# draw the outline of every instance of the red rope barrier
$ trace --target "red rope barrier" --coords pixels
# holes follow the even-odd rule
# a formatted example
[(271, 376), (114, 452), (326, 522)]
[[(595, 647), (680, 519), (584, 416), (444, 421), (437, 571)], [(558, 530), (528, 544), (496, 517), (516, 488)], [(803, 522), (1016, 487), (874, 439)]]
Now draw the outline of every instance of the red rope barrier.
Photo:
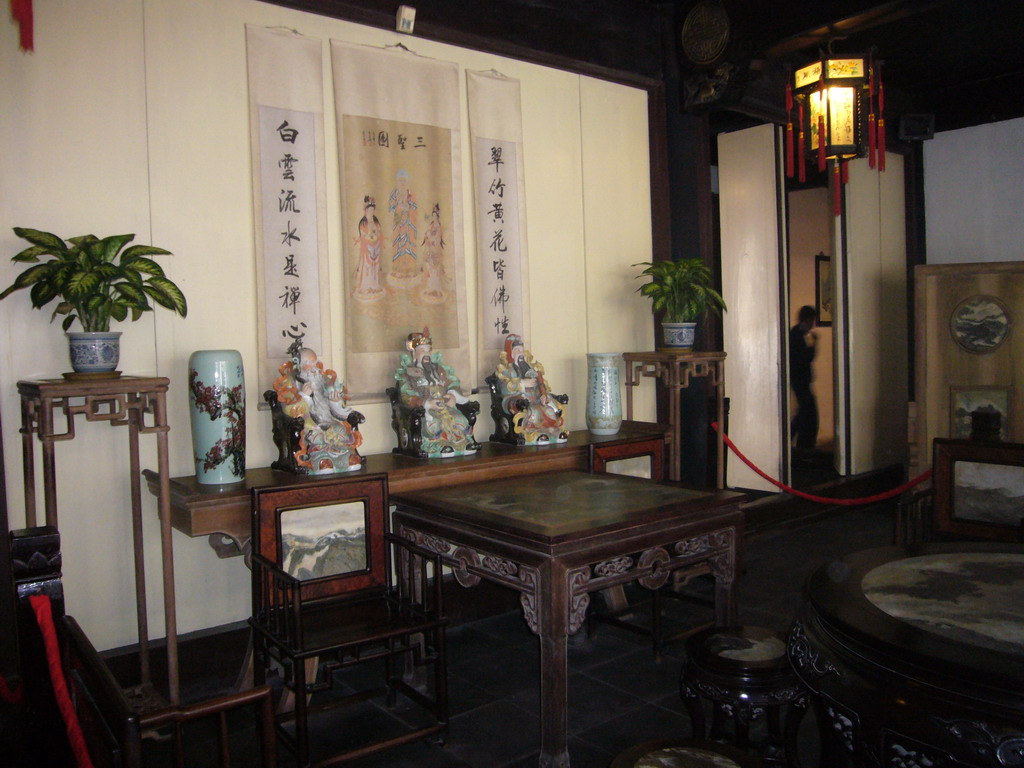
[(37, 594), (29, 596), (30, 604), (35, 614), (43, 638), (50, 676), (57, 704), (65, 722), (68, 737), (78, 768), (94, 768), (90, 758), (74, 707), (71, 701), (63, 671), (52, 613), (51, 602), (48, 595)]
[(23, 688), (21, 679), (15, 688), (11, 689), (5, 678), (0, 675), (0, 700), (8, 704), (16, 705), (20, 703), (22, 698)]
[[(735, 454), (742, 461), (753, 471), (764, 479), (787, 493), (810, 501), (845, 506), (857, 506), (884, 501), (900, 495), (930, 478), (932, 473), (931, 469), (927, 470), (916, 477), (891, 490), (870, 496), (851, 499), (836, 498), (820, 496), (799, 491), (771, 477), (752, 463), (735, 445), (726, 434), (722, 433), (723, 441)], [(711, 426), (716, 431), (720, 430), (717, 422), (712, 422)]]

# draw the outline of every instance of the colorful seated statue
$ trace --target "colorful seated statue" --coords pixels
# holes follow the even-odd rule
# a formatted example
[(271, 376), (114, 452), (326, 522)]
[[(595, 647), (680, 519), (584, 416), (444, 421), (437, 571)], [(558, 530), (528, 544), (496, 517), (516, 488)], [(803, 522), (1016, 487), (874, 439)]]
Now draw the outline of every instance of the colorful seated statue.
[(393, 451), (417, 457), (450, 457), (475, 453), (480, 448), (473, 435), (473, 429), (480, 406), (463, 395), (460, 388), (461, 384), (452, 367), (443, 363), (441, 353), (432, 351), (432, 341), (427, 327), (422, 333), (409, 333), (406, 344), (409, 353), (402, 355), (394, 376), (398, 386), (386, 390), (392, 403), (392, 425), (396, 432), (399, 445)]
[(363, 439), (357, 426), (365, 420), (362, 414), (346, 406), (348, 392), (333, 370), (325, 369), (311, 348), (295, 347), (291, 359), (279, 368), (280, 375), (274, 382), (274, 389), (264, 393), (264, 399), (272, 406), (274, 437), (279, 450), (279, 459), (272, 463), (272, 468), (303, 474), (328, 474), (362, 469), (364, 461), (357, 450)]
[(543, 366), (525, 349), (522, 337), (511, 333), (506, 339), (504, 351), (499, 353), (499, 361), (495, 373), (486, 378), (492, 397), (492, 413), (496, 431), (490, 440), (521, 445), (549, 444), (567, 442), (569, 433), (564, 427), (564, 413), (568, 395), (552, 395), (544, 378)]

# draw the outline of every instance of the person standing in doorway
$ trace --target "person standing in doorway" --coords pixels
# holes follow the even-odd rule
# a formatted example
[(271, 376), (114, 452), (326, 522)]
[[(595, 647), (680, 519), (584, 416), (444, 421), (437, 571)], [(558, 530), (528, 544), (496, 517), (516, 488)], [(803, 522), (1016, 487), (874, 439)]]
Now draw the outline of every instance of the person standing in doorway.
[(817, 320), (817, 312), (813, 307), (804, 305), (798, 312), (798, 323), (790, 330), (789, 341), (790, 384), (797, 401), (797, 412), (791, 423), (791, 440), (795, 440), (795, 447), (802, 449), (815, 449), (819, 420), (816, 400), (810, 386), (813, 379), (812, 364), (816, 355), (817, 335), (814, 330)]

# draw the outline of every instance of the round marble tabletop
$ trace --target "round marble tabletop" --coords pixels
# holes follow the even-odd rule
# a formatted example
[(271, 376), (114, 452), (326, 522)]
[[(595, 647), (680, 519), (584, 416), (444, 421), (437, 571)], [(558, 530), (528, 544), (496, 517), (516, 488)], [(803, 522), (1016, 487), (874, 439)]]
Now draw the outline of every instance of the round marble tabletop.
[(861, 587), (866, 598), (886, 614), (922, 629), (968, 645), (1024, 656), (1024, 555), (1015, 553), (981, 552), (960, 553), (949, 552), (907, 558), (881, 564), (867, 572), (862, 579)]

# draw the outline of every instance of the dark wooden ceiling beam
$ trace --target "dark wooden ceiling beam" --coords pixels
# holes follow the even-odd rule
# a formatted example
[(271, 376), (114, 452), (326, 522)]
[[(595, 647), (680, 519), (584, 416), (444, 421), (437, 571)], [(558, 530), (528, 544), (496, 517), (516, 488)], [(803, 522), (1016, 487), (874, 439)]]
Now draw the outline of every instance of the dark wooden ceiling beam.
[(873, 28), (931, 11), (954, 0), (895, 0), (873, 8), (788, 37), (762, 50), (763, 58), (772, 59), (783, 58), (813, 47), (825, 49), (830, 41), (869, 30)]

